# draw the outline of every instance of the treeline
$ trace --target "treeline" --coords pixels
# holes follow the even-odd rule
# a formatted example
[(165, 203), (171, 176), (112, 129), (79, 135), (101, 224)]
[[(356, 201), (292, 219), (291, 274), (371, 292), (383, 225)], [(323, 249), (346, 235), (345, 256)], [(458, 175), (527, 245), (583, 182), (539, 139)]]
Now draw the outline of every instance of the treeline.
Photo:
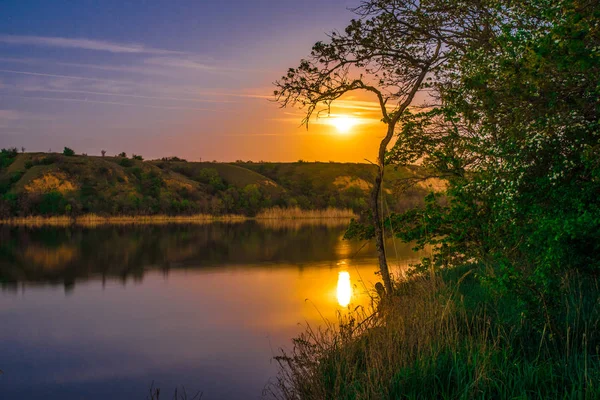
[[(274, 207), (319, 210), (330, 208), (351, 209), (358, 213), (368, 209), (368, 183), (373, 172), (367, 165), (322, 163), (292, 163), (288, 164), (268, 163), (204, 163), (188, 162), (174, 156), (154, 161), (145, 161), (138, 154), (128, 158), (124, 152), (115, 157), (78, 155), (68, 147), (61, 153), (21, 153), (14, 148), (0, 150), (0, 218), (20, 217), (36, 215), (49, 216), (94, 214), (103, 215), (181, 215), (204, 214), (218, 215), (233, 214), (253, 216), (263, 210)], [(397, 197), (390, 192), (387, 196), (391, 207), (398, 206)], [(364, 178), (353, 182), (356, 171)], [(410, 201), (408, 194), (405, 201)]]

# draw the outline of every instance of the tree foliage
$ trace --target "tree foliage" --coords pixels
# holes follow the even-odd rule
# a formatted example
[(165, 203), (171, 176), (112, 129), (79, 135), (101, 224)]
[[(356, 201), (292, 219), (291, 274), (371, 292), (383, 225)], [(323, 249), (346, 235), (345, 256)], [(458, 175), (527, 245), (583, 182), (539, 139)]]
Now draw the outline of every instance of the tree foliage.
[(437, 76), (433, 85), (439, 104), (432, 109), (404, 114), (396, 145), (387, 155), (387, 162), (402, 165), (419, 161), (431, 170), (432, 174), (447, 179), (448, 188), (444, 196), (428, 196), (424, 207), (391, 217), (389, 222), (404, 240), (416, 241), (419, 248), (434, 244), (435, 252), (421, 266), (441, 267), (474, 261), (486, 267), (484, 278), (500, 293), (516, 293), (523, 299), (526, 310), (535, 313), (541, 309), (549, 314), (566, 272), (574, 271), (597, 274), (600, 269), (600, 161), (600, 133), (598, 122), (600, 107), (600, 9), (597, 1), (562, 0), (558, 2), (530, 1), (489, 3), (489, 35), (485, 41), (450, 53), (452, 65)]

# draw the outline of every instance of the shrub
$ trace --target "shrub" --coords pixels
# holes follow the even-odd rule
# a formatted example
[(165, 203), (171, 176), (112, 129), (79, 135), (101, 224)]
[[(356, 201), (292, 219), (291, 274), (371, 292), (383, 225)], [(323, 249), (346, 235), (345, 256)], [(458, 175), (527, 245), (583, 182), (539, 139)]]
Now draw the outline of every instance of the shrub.
[(127, 158), (123, 158), (119, 161), (119, 165), (121, 165), (123, 167), (129, 167), (133, 166), (133, 161)]
[(0, 151), (0, 169), (8, 167), (14, 160), (18, 153), (17, 149), (13, 147), (14, 148), (2, 148)]
[(75, 151), (70, 148), (64, 146), (63, 155), (68, 156), (73, 156), (75, 155)]
[(140, 155), (133, 154), (132, 157), (133, 160), (136, 160), (143, 161), (143, 157)]
[(67, 202), (63, 195), (59, 192), (53, 191), (54, 192), (47, 193), (42, 196), (41, 200), (38, 205), (38, 210), (40, 214), (45, 215), (52, 215), (57, 214), (63, 212), (66, 208)]

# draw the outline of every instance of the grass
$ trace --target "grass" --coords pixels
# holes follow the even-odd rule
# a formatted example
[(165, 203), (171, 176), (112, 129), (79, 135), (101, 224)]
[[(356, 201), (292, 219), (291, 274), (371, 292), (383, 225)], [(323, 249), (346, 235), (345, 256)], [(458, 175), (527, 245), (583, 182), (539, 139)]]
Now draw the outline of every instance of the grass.
[(303, 210), (297, 207), (285, 208), (273, 207), (259, 212), (256, 217), (258, 219), (343, 219), (347, 220), (351, 218), (355, 218), (358, 216), (350, 209), (345, 209), (329, 208), (322, 210)]
[(0, 220), (0, 225), (35, 226), (62, 226), (77, 225), (89, 227), (105, 225), (165, 224), (181, 223), (186, 224), (202, 224), (216, 222), (228, 222), (232, 223), (255, 220), (266, 226), (280, 226), (287, 221), (296, 221), (291, 225), (303, 225), (311, 222), (338, 226), (349, 223), (349, 219), (355, 216), (351, 210), (329, 208), (325, 210), (302, 210), (298, 208), (284, 209), (277, 207), (265, 210), (255, 217), (250, 217), (235, 214), (223, 215), (198, 214), (192, 215), (167, 215), (103, 216), (92, 214), (77, 216), (52, 216), (48, 217), (38, 216), (17, 217)]
[(323, 330), (308, 328), (304, 334), (294, 340), (294, 350), (284, 351), (276, 358), (280, 368), (279, 376), (265, 390), (266, 397), (280, 399), (594, 399), (600, 398), (600, 292), (597, 279), (574, 277), (565, 278), (566, 290), (561, 302), (560, 316), (555, 325), (534, 329), (528, 320), (522, 319), (513, 324), (508, 317), (515, 310), (512, 298), (495, 300), (490, 297), (481, 297), (482, 289), (473, 272), (461, 270), (462, 274), (407, 280), (398, 285), (394, 296), (371, 312), (358, 310), (342, 320), (338, 328), (327, 327)]

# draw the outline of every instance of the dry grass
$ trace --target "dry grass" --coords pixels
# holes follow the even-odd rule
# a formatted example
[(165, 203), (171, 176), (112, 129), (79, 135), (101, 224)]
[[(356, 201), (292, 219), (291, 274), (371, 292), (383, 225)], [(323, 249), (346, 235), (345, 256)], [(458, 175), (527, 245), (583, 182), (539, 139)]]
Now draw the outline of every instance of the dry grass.
[(13, 218), (0, 220), (0, 224), (11, 225), (38, 226), (63, 226), (76, 225), (89, 227), (105, 225), (123, 225), (146, 224), (162, 224), (183, 223), (204, 224), (218, 221), (229, 222), (242, 222), (248, 218), (240, 215), (230, 215), (216, 216), (204, 214), (191, 215), (187, 216), (154, 215), (142, 216), (100, 216), (92, 214), (88, 214), (76, 217), (64, 216), (45, 217), (36, 216)]
[(257, 213), (256, 219), (343, 219), (348, 220), (357, 216), (351, 209), (345, 209), (329, 208), (322, 210), (303, 210), (297, 207), (293, 208), (284, 208), (274, 207)]
[(264, 227), (298, 226), (310, 223), (323, 224), (330, 226), (340, 226), (348, 223), (350, 218), (356, 215), (350, 210), (328, 208), (324, 210), (302, 210), (298, 208), (284, 209), (277, 207), (265, 210), (254, 217), (233, 214), (225, 215), (216, 215), (204, 214), (172, 216), (168, 215), (107, 216), (102, 216), (90, 214), (73, 217), (69, 216), (54, 216), (50, 217), (34, 216), (9, 218), (0, 220), (0, 225), (45, 226), (64, 226), (75, 225), (91, 227), (105, 225), (163, 224), (203, 224), (215, 222), (222, 222), (235, 223), (250, 220), (258, 220)]
[(257, 218), (256, 221), (262, 228), (275, 230), (282, 229), (290, 229), (297, 230), (307, 226), (323, 226), (331, 228), (348, 227), (349, 223), (349, 218), (307, 218), (299, 219), (301, 218), (287, 219), (283, 218), (279, 219), (269, 218)]

